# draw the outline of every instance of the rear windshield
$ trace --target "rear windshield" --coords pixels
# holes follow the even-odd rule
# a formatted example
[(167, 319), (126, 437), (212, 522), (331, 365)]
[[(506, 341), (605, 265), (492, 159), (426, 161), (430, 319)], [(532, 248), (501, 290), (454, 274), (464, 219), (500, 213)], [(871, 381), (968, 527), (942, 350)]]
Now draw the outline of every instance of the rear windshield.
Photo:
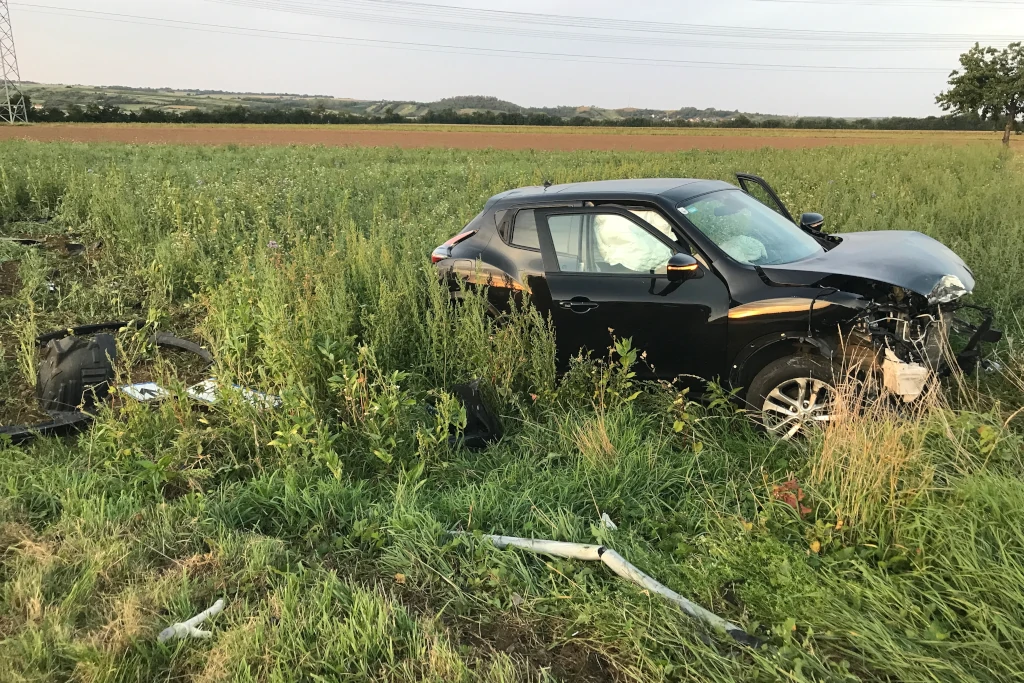
[(701, 196), (690, 203), (680, 206), (679, 210), (698, 229), (734, 260), (748, 265), (778, 265), (805, 259), (825, 251), (818, 242), (794, 224), (741, 190), (721, 190)]

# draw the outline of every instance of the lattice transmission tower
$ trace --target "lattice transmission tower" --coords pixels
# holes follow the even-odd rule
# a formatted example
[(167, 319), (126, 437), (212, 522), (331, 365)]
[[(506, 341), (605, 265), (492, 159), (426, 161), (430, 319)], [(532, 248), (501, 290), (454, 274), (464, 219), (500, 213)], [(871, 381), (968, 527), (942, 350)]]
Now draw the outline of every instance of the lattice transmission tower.
[(8, 0), (0, 0), (0, 70), (2, 70), (3, 85), (0, 95), (0, 120), (10, 123), (28, 122), (27, 109), (21, 92), (19, 88), (20, 77), (8, 7)]

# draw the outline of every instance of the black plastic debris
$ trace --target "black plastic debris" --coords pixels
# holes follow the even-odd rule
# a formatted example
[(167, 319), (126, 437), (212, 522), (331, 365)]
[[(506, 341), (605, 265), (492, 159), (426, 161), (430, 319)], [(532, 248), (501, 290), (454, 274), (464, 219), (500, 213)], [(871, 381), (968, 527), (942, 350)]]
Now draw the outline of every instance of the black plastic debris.
[(48, 341), (43, 349), (43, 359), (39, 366), (36, 388), (36, 396), (43, 410), (50, 412), (78, 411), (80, 406), (86, 410), (92, 409), (98, 401), (106, 398), (114, 373), (113, 363), (116, 358), (116, 341), (111, 334), (98, 334), (90, 338), (70, 336)]
[(0, 242), (6, 242), (16, 244), (22, 246), (35, 247), (39, 247), (43, 245), (43, 241), (38, 239), (30, 238), (6, 237), (0, 237)]
[[(479, 450), (500, 439), (502, 435), (501, 425), (496, 417), (488, 407), (478, 379), (469, 383), (459, 384), (452, 387), (452, 392), (458, 397), (465, 407), (467, 420), (465, 429), (461, 437), (462, 444), (467, 448), (474, 450)], [(452, 434), (449, 438), (449, 443), (454, 444), (460, 440), (460, 435)]]
[(0, 426), (0, 436), (8, 436), (14, 444), (20, 444), (40, 436), (64, 436), (75, 433), (84, 429), (92, 422), (93, 416), (88, 413), (77, 411), (69, 412), (55, 412), (51, 414), (52, 419), (46, 422), (30, 425)]
[[(141, 329), (146, 325), (144, 320), (99, 323), (58, 330), (38, 336), (36, 342), (43, 350), (37, 374), (36, 395), (42, 409), (50, 415), (51, 421), (30, 425), (0, 426), (0, 435), (7, 435), (16, 443), (22, 443), (38, 436), (59, 436), (73, 433), (85, 428), (93, 419), (92, 413), (99, 403), (107, 398), (111, 384), (115, 377), (116, 341), (108, 332), (128, 328)], [(214, 359), (211, 352), (192, 342), (164, 332), (156, 332), (151, 339), (152, 344), (162, 347), (177, 348), (197, 355), (211, 365)]]
[[(37, 344), (44, 349), (37, 377), (36, 396), (41, 406), (51, 417), (50, 421), (32, 425), (0, 426), (0, 435), (8, 435), (17, 444), (38, 436), (59, 436), (81, 430), (92, 421), (95, 408), (109, 395), (111, 384), (115, 378), (116, 340), (109, 332), (127, 328), (142, 329), (146, 321), (136, 320), (85, 325), (54, 331), (37, 337)], [(452, 386), (452, 393), (465, 405), (466, 425), (463, 431), (451, 430), (448, 443), (476, 450), (482, 449), (501, 438), (502, 430), (499, 420), (490, 408), (480, 380)], [(150, 339), (158, 347), (179, 349), (197, 355), (210, 365), (214, 362), (213, 353), (197, 344), (164, 332), (157, 332)], [(127, 396), (143, 402), (161, 399), (169, 395), (167, 390), (149, 382), (118, 388)], [(216, 402), (216, 393), (220, 385), (212, 378), (187, 389), (187, 394), (196, 400), (211, 405)], [(230, 385), (254, 406), (274, 408), (282, 404), (280, 398), (237, 386)]]

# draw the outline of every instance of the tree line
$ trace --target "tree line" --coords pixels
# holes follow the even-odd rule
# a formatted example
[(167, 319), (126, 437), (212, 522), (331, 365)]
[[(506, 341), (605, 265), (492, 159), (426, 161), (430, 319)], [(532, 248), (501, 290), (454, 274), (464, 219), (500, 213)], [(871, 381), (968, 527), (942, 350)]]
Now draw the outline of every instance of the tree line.
[(901, 117), (847, 119), (835, 117), (755, 118), (742, 114), (727, 118), (690, 121), (686, 119), (666, 120), (646, 117), (600, 120), (580, 116), (560, 117), (540, 112), (503, 112), (489, 111), (465, 113), (449, 109), (429, 112), (416, 118), (408, 118), (387, 110), (379, 115), (361, 115), (316, 108), (289, 107), (254, 109), (239, 105), (210, 109), (190, 109), (174, 111), (149, 108), (127, 110), (116, 105), (94, 104), (32, 109), (29, 98), (25, 98), (31, 122), (116, 123), (248, 124), (385, 124), (410, 122), (459, 125), (610, 127), (675, 128), (702, 127), (779, 129), (922, 130), (992, 131), (1002, 129), (1008, 122), (997, 116), (980, 116), (972, 111), (923, 118)]
[(52, 107), (30, 110), (30, 121), (38, 122), (111, 123), (254, 124), (381, 124), (413, 122), (460, 125), (622, 127), (691, 127), (886, 130), (939, 130), (984, 131), (1002, 128), (1002, 122), (969, 115), (930, 116), (923, 118), (900, 117), (849, 119), (830, 117), (801, 117), (793, 119), (773, 118), (753, 119), (745, 115), (715, 120), (663, 120), (636, 117), (613, 120), (597, 120), (579, 116), (564, 118), (541, 113), (480, 112), (462, 113), (452, 110), (432, 111), (412, 120), (389, 111), (376, 117), (303, 108), (277, 108), (254, 110), (243, 106), (175, 111), (146, 108), (135, 111), (123, 109), (115, 105), (84, 105), (71, 105), (65, 108)]

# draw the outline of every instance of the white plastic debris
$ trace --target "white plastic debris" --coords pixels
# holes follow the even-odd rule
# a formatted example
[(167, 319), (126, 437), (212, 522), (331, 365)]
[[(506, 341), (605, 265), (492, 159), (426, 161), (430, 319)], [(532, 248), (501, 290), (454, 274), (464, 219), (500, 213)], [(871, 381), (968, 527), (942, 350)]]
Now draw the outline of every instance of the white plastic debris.
[(186, 391), (190, 396), (199, 401), (212, 405), (218, 402), (218, 394), (226, 388), (236, 391), (241, 394), (242, 398), (252, 406), (262, 408), (275, 408), (280, 406), (282, 402), (279, 397), (232, 384), (224, 388), (214, 379), (210, 378), (191, 387)]
[(212, 633), (197, 628), (197, 626), (209, 618), (218, 614), (223, 611), (225, 604), (224, 599), (218, 599), (213, 606), (184, 622), (175, 623), (162, 631), (158, 636), (158, 643), (164, 643), (169, 640), (188, 637), (205, 639), (211, 637)]
[[(687, 615), (702, 621), (715, 629), (726, 633), (739, 643), (756, 648), (761, 644), (759, 640), (747, 634), (741, 627), (726, 620), (681, 596), (643, 572), (616, 552), (603, 546), (484, 534), (481, 536), (499, 548), (514, 547), (541, 554), (586, 561), (601, 561), (619, 576), (637, 584), (648, 591), (656, 593), (669, 600)], [(465, 532), (451, 531), (452, 535), (465, 535)]]
[(610, 530), (614, 531), (618, 528), (616, 524), (611, 520), (610, 516), (606, 513), (602, 513), (601, 520), (605, 527)]
[[(238, 392), (247, 403), (258, 408), (276, 408), (282, 404), (280, 397), (275, 396), (236, 385), (221, 386), (215, 378), (210, 378), (188, 388), (186, 392), (192, 399), (211, 405), (216, 404), (219, 399), (218, 395), (226, 389)], [(148, 402), (168, 398), (171, 394), (168, 390), (152, 382), (144, 382), (118, 387), (121, 393), (140, 402)]]
[(167, 390), (152, 382), (144, 382), (119, 387), (119, 392), (139, 402), (147, 402), (168, 397), (171, 394)]
[(899, 359), (890, 349), (885, 349), (885, 359), (882, 364), (883, 376), (883, 382), (886, 389), (898, 395), (907, 403), (912, 402), (921, 395), (932, 371), (928, 368), (917, 363), (906, 363)]

